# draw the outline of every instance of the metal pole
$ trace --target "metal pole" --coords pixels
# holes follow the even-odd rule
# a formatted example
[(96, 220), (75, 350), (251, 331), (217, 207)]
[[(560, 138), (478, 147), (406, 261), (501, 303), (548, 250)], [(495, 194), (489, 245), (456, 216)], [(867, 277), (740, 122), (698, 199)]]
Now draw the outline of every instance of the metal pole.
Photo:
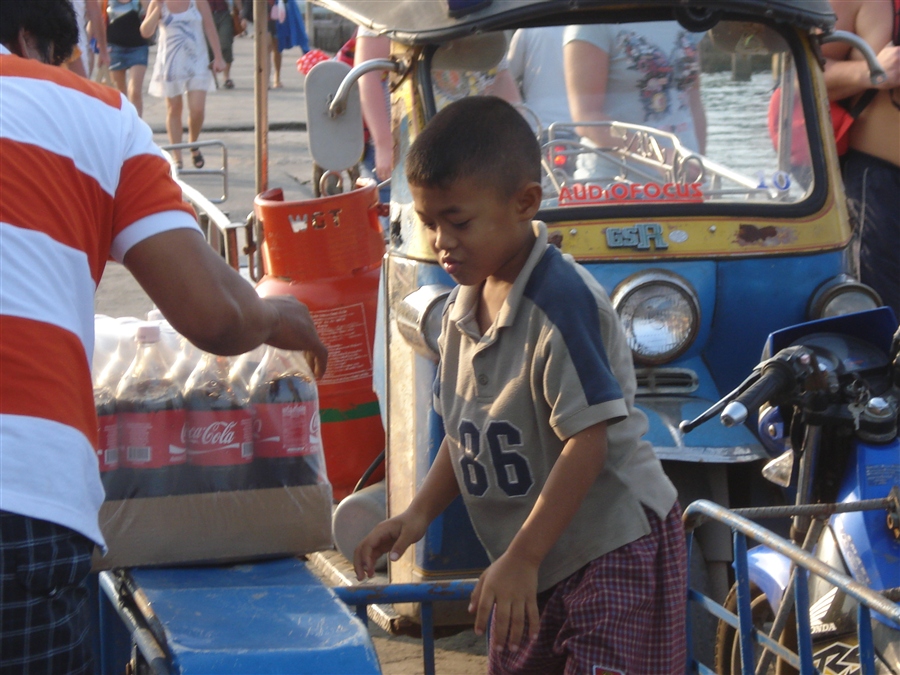
[(252, 0), (253, 6), (255, 53), (255, 66), (254, 89), (255, 115), (254, 121), (255, 137), (255, 158), (256, 180), (255, 185), (256, 195), (268, 190), (268, 61), (269, 41), (270, 37), (268, 33), (268, 9), (267, 0)]
[(313, 15), (313, 6), (311, 0), (306, 0), (305, 5), (305, 25), (310, 47), (312, 48), (317, 46), (317, 38)]

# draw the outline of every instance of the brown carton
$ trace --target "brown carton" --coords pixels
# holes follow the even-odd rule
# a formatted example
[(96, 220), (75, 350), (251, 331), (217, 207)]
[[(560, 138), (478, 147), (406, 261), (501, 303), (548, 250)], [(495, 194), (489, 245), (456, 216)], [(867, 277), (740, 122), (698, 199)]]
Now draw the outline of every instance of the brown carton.
[(99, 522), (109, 550), (105, 557), (96, 549), (92, 565), (95, 571), (119, 567), (230, 562), (258, 558), (297, 555), (332, 548), (331, 524), (332, 489), (329, 483), (293, 487), (108, 501), (101, 506)]

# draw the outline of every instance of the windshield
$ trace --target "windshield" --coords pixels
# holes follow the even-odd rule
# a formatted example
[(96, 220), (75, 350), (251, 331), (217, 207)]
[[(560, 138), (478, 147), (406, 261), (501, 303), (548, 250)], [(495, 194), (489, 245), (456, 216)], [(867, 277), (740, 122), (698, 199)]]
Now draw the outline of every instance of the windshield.
[(799, 100), (794, 60), (786, 39), (771, 27), (751, 22), (721, 22), (707, 32), (691, 32), (673, 20), (655, 22), (538, 27), (509, 32), (507, 53), (494, 70), (477, 72), (433, 67), (432, 78), (436, 109), (464, 95), (494, 94), (516, 103), (540, 139), (544, 152), (544, 207), (662, 203), (797, 203), (811, 194), (814, 183), (805, 119)]

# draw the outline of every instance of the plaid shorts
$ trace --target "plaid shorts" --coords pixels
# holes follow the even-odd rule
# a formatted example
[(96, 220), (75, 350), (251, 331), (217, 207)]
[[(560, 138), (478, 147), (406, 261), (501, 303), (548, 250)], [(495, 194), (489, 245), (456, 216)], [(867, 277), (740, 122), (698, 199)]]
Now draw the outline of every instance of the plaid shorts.
[(680, 508), (677, 502), (664, 521), (649, 509), (644, 508), (652, 530), (648, 535), (598, 558), (552, 588), (539, 594), (540, 624), (538, 636), (533, 643), (524, 638), (518, 652), (490, 649), (488, 671), (492, 675), (547, 675), (558, 673), (568, 675), (683, 675), (686, 667), (686, 639), (685, 624), (687, 589), (687, 556)]
[(0, 511), (0, 673), (68, 673), (72, 674), (93, 673), (90, 606), (86, 580), (91, 568), (91, 557), (94, 545), (89, 539), (63, 526), (16, 514)]

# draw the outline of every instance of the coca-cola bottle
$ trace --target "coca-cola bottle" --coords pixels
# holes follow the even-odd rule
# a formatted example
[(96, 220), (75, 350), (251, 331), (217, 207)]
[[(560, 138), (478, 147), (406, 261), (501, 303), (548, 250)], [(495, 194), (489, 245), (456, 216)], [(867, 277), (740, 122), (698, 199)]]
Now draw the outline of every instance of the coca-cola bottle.
[(184, 402), (186, 413), (185, 439), (187, 446), (191, 492), (213, 492), (239, 490), (251, 487), (251, 464), (253, 457), (253, 410), (244, 392), (235, 389), (229, 381), (230, 358), (206, 353), (186, 382), (184, 393)]
[(108, 319), (105, 326), (95, 321), (95, 333), (106, 332), (104, 340), (105, 346), (100, 354), (95, 346), (95, 354), (92, 368), (95, 406), (98, 419), (98, 445), (96, 449), (101, 479), (105, 488), (107, 501), (125, 498), (127, 478), (119, 468), (119, 440), (118, 417), (116, 405), (116, 391), (122, 376), (127, 369), (133, 357), (133, 332), (120, 327), (120, 320)]
[(168, 368), (167, 377), (173, 381), (179, 388), (183, 389), (188, 378), (197, 366), (202, 355), (201, 350), (197, 349), (184, 338), (179, 335), (180, 343), (176, 350), (171, 344), (166, 347), (165, 351), (169, 357), (167, 361)]
[(186, 463), (186, 450), (182, 439), (185, 419), (181, 389), (167, 376), (167, 366), (159, 350), (160, 330), (156, 324), (141, 324), (135, 335), (139, 347), (133, 361), (119, 383), (116, 393), (116, 406), (119, 418), (120, 450), (120, 471), (127, 482), (125, 497), (155, 497), (181, 494)]
[(251, 401), (254, 406), (254, 463), (255, 483), (258, 488), (270, 488), (313, 484), (327, 481), (321, 439), (317, 389), (314, 379), (302, 352), (290, 352), (269, 347), (250, 381)]
[(268, 347), (264, 344), (238, 356), (232, 360), (229, 376), (233, 386), (240, 391), (245, 391), (249, 397), (249, 383), (252, 376), (258, 367)]
[(101, 480), (104, 486), (107, 500), (122, 499), (120, 476), (118, 472), (119, 464), (119, 443), (118, 422), (115, 399), (115, 386), (110, 386), (104, 382), (99, 382), (94, 387), (94, 397), (96, 412), (98, 420), (98, 443), (96, 451)]

